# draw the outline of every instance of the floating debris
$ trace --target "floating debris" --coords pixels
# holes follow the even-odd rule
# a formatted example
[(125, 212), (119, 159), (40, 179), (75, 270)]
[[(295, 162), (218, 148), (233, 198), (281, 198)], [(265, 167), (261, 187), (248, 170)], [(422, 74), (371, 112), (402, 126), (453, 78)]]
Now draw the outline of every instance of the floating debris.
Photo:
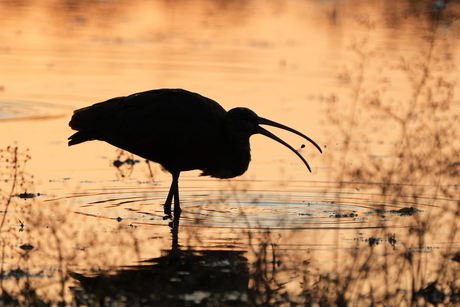
[(420, 210), (416, 209), (413, 207), (407, 207), (397, 210), (391, 210), (388, 212), (395, 214), (397, 214), (401, 216), (412, 216), (413, 214), (423, 212)]
[(423, 298), (427, 301), (435, 306), (443, 302), (443, 301), (446, 296), (446, 294), (441, 291), (437, 288), (437, 281), (431, 282), (428, 286), (423, 289), (420, 290), (414, 294), (415, 299), (422, 298)]
[(378, 245), (382, 242), (384, 241), (380, 238), (370, 237), (367, 239), (365, 239), (365, 243), (366, 241), (371, 247), (377, 245)]
[(114, 165), (117, 169), (118, 168), (124, 164), (131, 165), (132, 165), (136, 164), (140, 162), (140, 160), (136, 160), (129, 158), (128, 158), (124, 161), (122, 161), (118, 159), (113, 162), (113, 167)]
[(124, 162), (119, 160), (115, 160), (113, 163), (113, 167), (114, 166), (117, 168), (123, 165), (124, 163)]
[(457, 252), (455, 256), (453, 258), (449, 258), (452, 260), (458, 262), (460, 262), (460, 252)]
[(29, 251), (33, 249), (35, 247), (32, 245), (27, 243), (25, 244), (24, 244), (18, 247), (26, 251)]
[(136, 160), (128, 158), (128, 159), (125, 160), (124, 163), (129, 165), (133, 165), (140, 162), (139, 160)]
[(390, 245), (394, 248), (395, 248), (395, 243), (396, 245), (397, 241), (395, 238), (396, 236), (394, 233), (392, 236), (391, 234), (388, 238), (388, 240), (387, 240)]
[(25, 193), (19, 193), (21, 194), (14, 195), (14, 197), (18, 197), (22, 199), (26, 199), (35, 198), (35, 197), (43, 195), (44, 194), (36, 193), (38, 194), (23, 192)]
[(354, 218), (359, 216), (358, 215), (353, 209), (353, 211), (349, 213), (345, 213), (337, 211), (334, 211), (332, 215), (331, 215), (328, 217), (335, 218), (343, 218), (350, 217)]

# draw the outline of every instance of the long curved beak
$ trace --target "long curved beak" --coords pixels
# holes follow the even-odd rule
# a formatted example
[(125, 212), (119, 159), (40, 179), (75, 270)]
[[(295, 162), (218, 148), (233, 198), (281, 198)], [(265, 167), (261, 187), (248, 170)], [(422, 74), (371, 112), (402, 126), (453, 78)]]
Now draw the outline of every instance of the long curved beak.
[[(260, 124), (272, 126), (289, 131), (298, 135), (304, 138), (314, 145), (318, 150), (322, 153), (320, 146), (309, 137), (294, 129), (264, 118), (259, 118), (257, 123)], [(311, 169), (307, 161), (303, 157), (300, 153), (287, 143), (278, 137), (267, 130), (259, 126), (257, 132), (266, 136), (282, 144), (287, 147), (292, 151), (302, 160), (311, 173)]]

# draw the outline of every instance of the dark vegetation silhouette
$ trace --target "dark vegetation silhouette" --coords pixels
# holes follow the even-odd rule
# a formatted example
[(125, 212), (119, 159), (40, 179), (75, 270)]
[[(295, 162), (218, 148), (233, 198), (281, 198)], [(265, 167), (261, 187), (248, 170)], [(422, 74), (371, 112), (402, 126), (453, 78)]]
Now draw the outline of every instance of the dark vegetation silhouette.
[[(0, 210), (1, 214), (0, 231), (0, 288), (1, 292), (0, 297), (0, 306), (44, 306), (48, 303), (43, 301), (37, 293), (36, 289), (33, 285), (32, 279), (43, 275), (39, 274), (35, 275), (30, 273), (27, 268), (30, 255), (33, 253), (34, 246), (25, 240), (31, 239), (27, 236), (27, 229), (30, 225), (31, 215), (31, 209), (30, 205), (27, 201), (40, 195), (33, 193), (34, 185), (34, 177), (25, 170), (27, 163), (31, 158), (29, 154), (29, 149), (21, 151), (17, 145), (0, 149), (0, 179), (2, 188), (0, 190)], [(17, 258), (12, 266), (10, 262), (12, 258), (11, 253), (13, 250)], [(10, 279), (16, 281), (17, 287), (11, 287)]]
[(92, 140), (101, 140), (157, 163), (172, 174), (172, 183), (164, 207), (164, 213), (171, 217), (171, 205), (173, 197), (175, 218), (180, 216), (180, 206), (178, 180), (181, 172), (198, 169), (202, 171), (202, 176), (209, 176), (217, 178), (231, 178), (242, 175), (247, 169), (251, 158), (249, 139), (253, 134), (262, 134), (284, 145), (294, 152), (305, 164), (311, 172), (310, 166), (297, 150), (259, 125), (268, 125), (283, 129), (299, 135), (309, 141), (321, 152), (321, 148), (310, 138), (296, 130), (256, 115), (252, 110), (245, 108), (235, 108), (227, 112), (217, 102), (195, 93), (180, 89), (161, 89), (143, 92), (124, 97), (119, 97), (76, 110), (69, 124), (71, 128), (78, 131), (69, 138), (69, 146)]
[[(344, 66), (338, 73), (340, 83), (350, 96), (335, 93), (323, 102), (328, 120), (331, 144), (338, 144), (336, 154), (327, 156), (332, 182), (337, 182), (337, 203), (345, 202), (345, 192), (356, 189), (377, 191), (373, 196), (371, 204), (375, 215), (386, 216), (371, 235), (362, 239), (357, 231), (356, 238), (344, 248), (338, 234), (330, 267), (323, 268), (322, 251), (305, 252), (302, 258), (279, 244), (280, 234), (275, 231), (249, 230), (244, 233), (245, 249), (221, 255), (205, 249), (199, 250), (179, 246), (179, 220), (171, 221), (172, 248), (149, 262), (130, 267), (116, 267), (117, 272), (111, 273), (100, 268), (100, 260), (92, 266), (79, 263), (85, 272), (66, 274), (66, 268), (76, 261), (68, 254), (84, 253), (89, 258), (107, 259), (107, 248), (96, 254), (91, 254), (93, 246), (104, 243), (98, 239), (100, 229), (95, 229), (90, 239), (81, 240), (88, 246), (81, 246), (75, 232), (60, 234), (66, 229), (35, 212), (27, 213), (27, 203), (34, 201), (31, 177), (23, 170), (29, 154), (12, 147), (3, 150), (0, 160), (0, 179), (6, 184), (2, 187), (1, 266), (1, 287), (0, 306), (64, 306), (68, 304), (94, 306), (125, 304), (128, 298), (130, 303), (142, 305), (145, 299), (154, 301), (158, 292), (142, 283), (146, 275), (159, 282), (162, 296), (173, 287), (176, 294), (187, 288), (200, 293), (200, 286), (190, 283), (190, 272), (195, 272), (198, 279), (209, 274), (221, 277), (233, 276), (231, 282), (238, 280), (238, 285), (223, 283), (215, 288), (215, 294), (202, 299), (196, 296), (186, 301), (188, 305), (221, 306), (225, 305), (264, 306), (457, 306), (460, 301), (459, 247), (458, 243), (460, 210), (459, 191), (460, 158), (457, 99), (455, 93), (456, 71), (448, 36), (438, 28), (448, 29), (453, 15), (447, 11), (434, 11), (425, 4), (421, 6), (413, 4), (414, 11), (406, 10), (405, 17), (419, 24), (420, 45), (412, 57), (387, 58), (385, 51), (374, 44), (372, 32), (376, 24), (365, 18), (358, 21), (369, 33), (362, 39), (356, 39), (350, 47), (356, 60)], [(56, 242), (49, 249), (59, 251), (47, 260), (60, 262), (58, 268), (51, 268), (58, 276), (62, 293), (68, 291), (72, 281), (77, 280), (80, 284), (71, 288), (72, 296), (45, 294), (51, 283), (46, 273), (31, 274), (27, 269), (34, 267), (35, 249), (20, 244), (27, 240), (19, 236), (37, 226), (52, 229), (34, 240), (45, 240), (46, 234), (51, 233)], [(398, 101), (392, 98), (391, 86), (400, 86), (400, 80), (391, 80), (396, 76), (402, 76), (410, 90), (406, 98)], [(123, 168), (122, 177), (130, 175), (133, 157), (119, 154), (114, 163)], [(111, 243), (118, 257), (124, 250), (141, 249), (134, 240)], [(219, 301), (230, 296), (219, 295), (218, 288), (241, 294), (240, 300)], [(121, 222), (114, 239), (122, 237), (132, 229)], [(67, 239), (80, 249), (69, 251), (62, 247)], [(216, 274), (206, 264), (219, 263)], [(183, 226), (181, 244), (189, 230)], [(146, 288), (128, 287), (130, 281)], [(63, 216), (56, 216), (60, 223), (67, 223)], [(169, 302), (184, 303), (166, 296)], [(383, 223), (393, 221), (397, 227)], [(185, 284), (175, 284), (182, 278)], [(197, 223), (195, 236), (199, 236)], [(42, 243), (42, 250), (49, 247)]]
[(0, 195), (2, 202), (4, 202), (4, 208), (0, 224), (0, 231), (1, 233), (7, 218), (9, 209), (12, 204), (15, 197), (26, 198), (35, 196), (31, 193), (27, 193), (27, 189), (33, 182), (33, 177), (25, 172), (25, 167), (27, 163), (31, 158), (28, 153), (28, 150), (21, 152), (17, 146), (9, 146), (4, 149), (0, 149), (0, 180), (4, 182), (9, 189), (10, 190), (0, 189)]
[[(411, 57), (400, 56), (394, 59), (374, 42), (372, 34), (376, 24), (367, 17), (360, 18), (357, 22), (368, 32), (363, 38), (355, 40), (350, 48), (355, 55), (355, 62), (344, 67), (338, 73), (339, 83), (350, 90), (346, 105), (342, 104), (345, 97), (333, 94), (323, 102), (329, 122), (333, 123), (331, 131), (338, 149), (337, 155), (330, 156), (329, 163), (333, 169), (334, 179), (338, 179), (339, 203), (341, 193), (351, 189), (375, 189), (379, 192), (373, 197), (376, 207), (375, 214), (383, 216), (381, 225), (369, 239), (360, 241), (348, 252), (342, 253), (336, 248), (336, 275), (323, 275), (310, 284), (322, 293), (329, 292), (321, 306), (348, 306), (358, 301), (367, 306), (453, 306), (459, 303), (459, 283), (458, 264), (452, 260), (458, 252), (454, 242), (458, 237), (460, 208), (457, 195), (459, 191), (458, 181), (460, 149), (457, 141), (460, 137), (455, 92), (455, 66), (450, 55), (449, 33), (440, 30), (449, 26), (458, 16), (442, 7), (424, 6), (406, 10), (406, 18), (417, 21), (419, 44)], [(387, 214), (399, 214), (403, 231), (398, 231), (383, 222)], [(409, 89), (404, 97), (392, 98), (393, 87), (404, 86)], [(433, 245), (440, 233), (449, 243), (439, 248)], [(339, 259), (349, 259), (348, 270), (340, 270)], [(369, 247), (363, 248), (361, 243), (367, 243)], [(391, 78), (401, 78), (398, 83)], [(379, 259), (380, 252), (386, 256)]]

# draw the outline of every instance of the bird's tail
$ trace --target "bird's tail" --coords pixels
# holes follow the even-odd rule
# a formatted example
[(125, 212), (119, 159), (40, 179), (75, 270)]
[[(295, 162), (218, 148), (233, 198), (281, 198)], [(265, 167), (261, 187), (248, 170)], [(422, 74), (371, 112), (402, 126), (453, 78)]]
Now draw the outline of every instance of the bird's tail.
[(70, 122), (69, 125), (72, 129), (78, 131), (69, 137), (68, 145), (70, 146), (78, 144), (86, 141), (95, 140), (97, 133), (105, 124), (106, 119), (112, 117), (112, 111), (118, 107), (118, 103), (123, 97), (118, 98), (114, 98), (107, 101), (95, 104), (91, 106), (75, 110)]
[(69, 146), (75, 145), (86, 141), (94, 140), (94, 139), (90, 134), (83, 132), (80, 131), (75, 133), (68, 138), (69, 142), (68, 143)]

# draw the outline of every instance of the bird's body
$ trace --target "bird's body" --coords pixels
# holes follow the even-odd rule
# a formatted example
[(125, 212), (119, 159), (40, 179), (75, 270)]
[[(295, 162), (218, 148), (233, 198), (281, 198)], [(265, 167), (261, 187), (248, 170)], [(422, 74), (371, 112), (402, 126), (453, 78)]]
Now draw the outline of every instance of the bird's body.
[(240, 150), (241, 146), (249, 148), (249, 141), (245, 144), (231, 144), (225, 121), (227, 112), (216, 102), (200, 95), (182, 90), (168, 89), (163, 89), (140, 93), (125, 97), (114, 98), (76, 111), (70, 123), (71, 128), (79, 131), (70, 138), (69, 146), (89, 140), (102, 140), (115, 146), (160, 164), (166, 170), (172, 173), (197, 169), (202, 170), (203, 174), (218, 178), (230, 178), (238, 176), (244, 173), (249, 165), (250, 157), (249, 152)]
[(92, 140), (101, 140), (149, 160), (156, 162), (173, 175), (173, 182), (165, 206), (165, 213), (171, 214), (170, 208), (173, 195), (175, 200), (175, 210), (179, 211), (178, 180), (180, 172), (197, 169), (201, 170), (203, 175), (219, 178), (232, 178), (243, 174), (247, 169), (251, 158), (249, 138), (253, 134), (262, 133), (282, 143), (294, 151), (304, 162), (309, 167), (305, 160), (290, 146), (257, 124), (266, 124), (279, 127), (298, 134), (309, 140), (321, 151), (318, 145), (302, 134), (290, 128), (259, 117), (251, 110), (244, 108), (236, 108), (227, 112), (216, 102), (201, 95), (180, 89), (158, 89), (139, 93), (124, 97), (118, 97), (75, 111), (69, 124), (71, 128), (78, 131), (69, 138), (69, 146)]

